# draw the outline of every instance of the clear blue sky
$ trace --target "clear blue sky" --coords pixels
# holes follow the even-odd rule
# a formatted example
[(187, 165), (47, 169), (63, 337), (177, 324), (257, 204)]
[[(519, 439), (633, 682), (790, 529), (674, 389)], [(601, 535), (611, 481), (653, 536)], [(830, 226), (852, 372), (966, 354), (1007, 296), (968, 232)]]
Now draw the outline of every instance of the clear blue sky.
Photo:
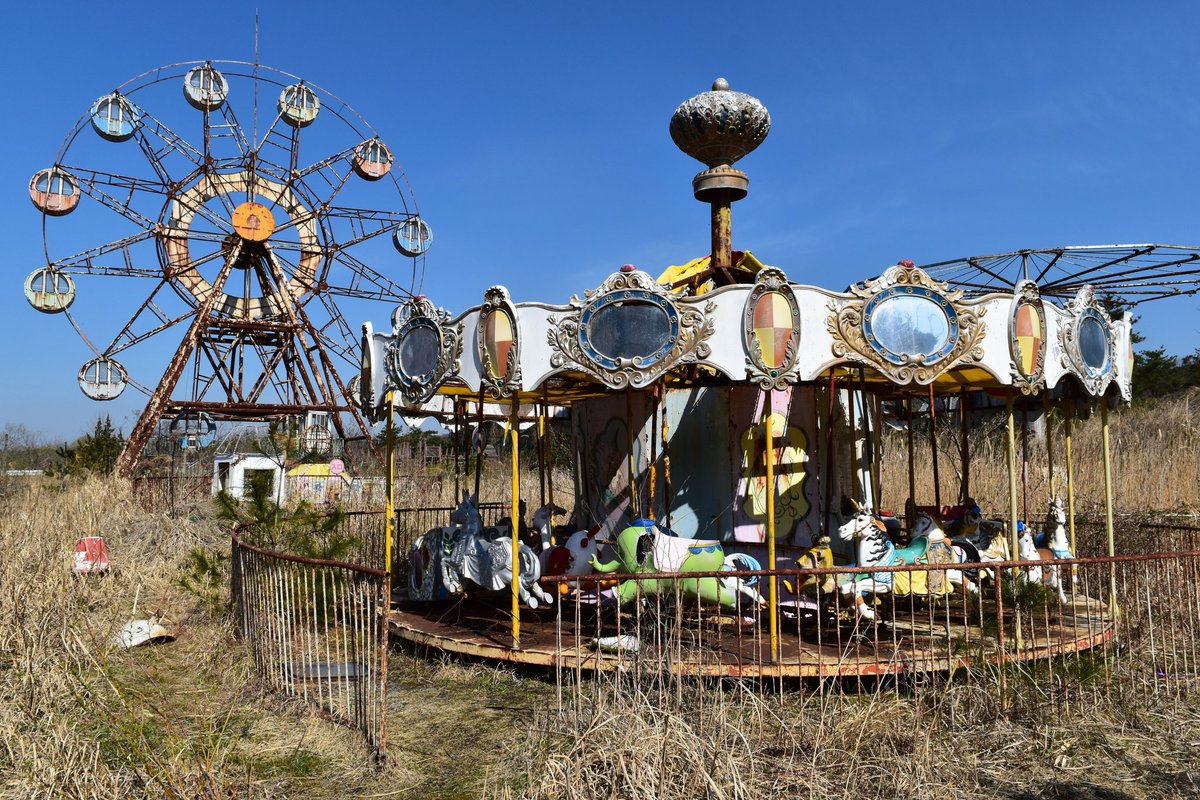
[[(666, 127), (675, 106), (722, 75), (769, 106), (774, 128), (765, 144), (739, 164), (751, 175), (751, 196), (734, 207), (734, 242), (799, 280), (838, 289), (907, 257), (922, 262), (1029, 247), (1138, 241), (1199, 244), (1200, 82), (1194, 59), (1200, 6), (1186, 3), (919, 3), (787, 4), (681, 3), (265, 3), (261, 6), (260, 62), (303, 76), (348, 100), (392, 147), (437, 238), (428, 258), (425, 293), (456, 312), (479, 301), (488, 285), (506, 283), (517, 300), (564, 301), (629, 261), (652, 272), (707, 252), (707, 210), (691, 197), (690, 178), (700, 167), (672, 145)], [(25, 304), (20, 285), (28, 271), (44, 263), (40, 216), (25, 196), (30, 175), (51, 163), (63, 137), (94, 99), (145, 69), (191, 59), (253, 59), (254, 4), (94, 3), (18, 4), (7, 9), (0, 39), (10, 119), (0, 130), (7, 287), (0, 295), (0, 424), (18, 422), (57, 438), (75, 437), (105, 411), (128, 431), (145, 397), (133, 391), (106, 405), (88, 401), (78, 390), (74, 374), (89, 354), (62, 317), (40, 315)], [(1200, 346), (1199, 299), (1147, 304), (1139, 326), (1151, 345), (1186, 354)], [(142, 299), (135, 284), (92, 278), (78, 291), (110, 293), (116, 327)], [(402, 276), (408, 265), (382, 249), (376, 268)], [(107, 242), (104, 230), (81, 230), (80, 241)], [(364, 311), (381, 326), (390, 308)]]

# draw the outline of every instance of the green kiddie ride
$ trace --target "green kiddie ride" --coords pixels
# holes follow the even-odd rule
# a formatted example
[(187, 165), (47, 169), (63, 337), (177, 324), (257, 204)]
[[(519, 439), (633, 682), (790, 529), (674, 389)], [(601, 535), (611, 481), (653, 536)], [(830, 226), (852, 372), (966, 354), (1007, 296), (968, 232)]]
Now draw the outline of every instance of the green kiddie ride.
[(596, 571), (604, 573), (620, 572), (629, 574), (682, 573), (680, 578), (628, 578), (621, 581), (616, 591), (618, 602), (624, 604), (634, 599), (639, 592), (647, 596), (674, 591), (677, 587), (684, 596), (694, 597), (732, 609), (737, 607), (739, 593), (757, 605), (764, 600), (753, 587), (734, 577), (683, 577), (687, 573), (708, 573), (721, 571), (727, 562), (720, 541), (684, 539), (664, 534), (649, 520), (638, 520), (618, 534), (615, 543), (617, 559), (601, 563), (595, 555), (590, 562)]

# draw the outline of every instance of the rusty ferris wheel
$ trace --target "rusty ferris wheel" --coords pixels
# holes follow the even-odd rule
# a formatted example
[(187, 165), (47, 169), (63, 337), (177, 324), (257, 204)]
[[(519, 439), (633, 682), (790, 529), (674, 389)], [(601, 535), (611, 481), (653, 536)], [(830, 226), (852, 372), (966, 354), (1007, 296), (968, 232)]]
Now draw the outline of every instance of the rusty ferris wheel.
[[(172, 428), (199, 434), (219, 420), (262, 421), (317, 411), (336, 435), (346, 439), (348, 427), (369, 431), (354, 401), (355, 381), (343, 382), (335, 367), (338, 360), (357, 367), (357, 337), (337, 304), (358, 301), (400, 301), (418, 291), (432, 234), (390, 149), (360, 115), (333, 94), (285, 72), (243, 62), (189, 62), (149, 71), (99, 98), (69, 131), (52, 166), (36, 173), (28, 185), (32, 202), (42, 212), (46, 262), (25, 279), (25, 294), (36, 310), (65, 315), (92, 354), (77, 373), (81, 390), (95, 400), (111, 400), (131, 386), (149, 397), (116, 467), (128, 476), (160, 419), (171, 419)], [(368, 264), (394, 261), (387, 239), (412, 263), (407, 287)], [(76, 298), (76, 278), (82, 302), (96, 285), (91, 315)], [(92, 215), (81, 237), (67, 223)], [(114, 331), (94, 340), (84, 330), (99, 326)], [(137, 371), (162, 377), (155, 383), (136, 380)], [(107, 277), (129, 281), (115, 291)]]

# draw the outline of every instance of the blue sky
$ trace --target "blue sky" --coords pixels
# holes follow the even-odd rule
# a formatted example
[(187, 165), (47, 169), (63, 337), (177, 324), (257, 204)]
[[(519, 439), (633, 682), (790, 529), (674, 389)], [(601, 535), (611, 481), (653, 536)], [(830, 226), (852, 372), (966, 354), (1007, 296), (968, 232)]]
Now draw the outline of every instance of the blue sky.
[[(751, 177), (751, 194), (734, 208), (734, 242), (799, 280), (838, 289), (907, 257), (922, 262), (1029, 247), (1128, 242), (1200, 243), (1200, 204), (1191, 188), (1199, 178), (1200, 96), (1193, 53), (1200, 6), (1182, 3), (859, 3), (853, 4), (569, 3), (264, 3), (260, 4), (260, 61), (317, 83), (347, 100), (391, 145), (435, 234), (423, 289), (437, 302), (457, 311), (478, 302), (489, 284), (506, 283), (517, 300), (564, 301), (627, 261), (653, 272), (707, 252), (707, 210), (691, 197), (690, 177), (701, 167), (673, 147), (666, 126), (675, 106), (722, 75), (769, 106), (774, 127), (765, 144), (739, 164)], [(0, 42), (12, 118), (0, 131), (0, 183), (8, 200), (0, 224), (8, 246), (6, 290), (0, 293), (0, 339), (6, 380), (0, 383), (0, 424), (18, 422), (57, 438), (76, 436), (105, 411), (128, 431), (145, 397), (134, 391), (103, 405), (81, 395), (74, 374), (90, 354), (62, 317), (37, 314), (24, 302), (19, 283), (44, 262), (41, 217), (25, 196), (30, 175), (51, 163), (63, 138), (94, 99), (146, 69), (187, 59), (253, 59), (254, 4), (66, 3), (20, 5), (7, 11)], [(1200, 346), (1199, 299), (1147, 304), (1138, 327), (1151, 345), (1186, 354)], [(135, 281), (111, 278), (79, 282), (80, 297), (104, 298), (111, 334), (144, 298)], [(90, 221), (69, 231), (84, 247), (117, 238)], [(409, 266), (383, 248), (374, 267), (402, 279)], [(347, 311), (353, 325), (365, 315), (382, 325), (390, 308)], [(145, 358), (167, 360), (174, 341), (162, 336)], [(177, 88), (162, 96), (183, 107)]]

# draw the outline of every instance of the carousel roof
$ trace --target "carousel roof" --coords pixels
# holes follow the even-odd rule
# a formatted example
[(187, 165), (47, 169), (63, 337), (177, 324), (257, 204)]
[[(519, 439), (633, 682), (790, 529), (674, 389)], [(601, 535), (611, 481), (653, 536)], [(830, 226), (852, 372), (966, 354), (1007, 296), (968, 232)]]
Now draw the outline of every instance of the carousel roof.
[[(420, 409), (434, 394), (564, 404), (617, 390), (665, 385), (756, 384), (766, 389), (826, 380), (832, 375), (851, 377), (877, 391), (955, 393), (968, 390), (1010, 390), (1025, 394), (1060, 390), (1069, 377), (1075, 391), (1098, 397), (1112, 390), (1129, 399), (1132, 362), (1131, 313), (1113, 314), (1104, 304), (1116, 282), (1113, 260), (1120, 251), (1134, 267), (1164, 271), (1185, 252), (1200, 260), (1200, 251), (1130, 246), (1032, 251), (947, 262), (920, 269), (905, 261), (840, 293), (790, 282), (782, 271), (742, 253), (729, 274), (714, 274), (701, 259), (671, 268), (658, 279), (628, 265), (561, 306), (538, 302), (513, 303), (504, 286), (488, 288), (483, 303), (455, 317), (421, 296), (395, 309), (390, 331), (378, 332), (365, 323), (358, 404), (374, 419), (381, 415), (387, 391), (397, 391), (397, 405)], [(1070, 295), (1067, 289), (1090, 276), (1097, 277), (1105, 293), (1085, 281)]]

